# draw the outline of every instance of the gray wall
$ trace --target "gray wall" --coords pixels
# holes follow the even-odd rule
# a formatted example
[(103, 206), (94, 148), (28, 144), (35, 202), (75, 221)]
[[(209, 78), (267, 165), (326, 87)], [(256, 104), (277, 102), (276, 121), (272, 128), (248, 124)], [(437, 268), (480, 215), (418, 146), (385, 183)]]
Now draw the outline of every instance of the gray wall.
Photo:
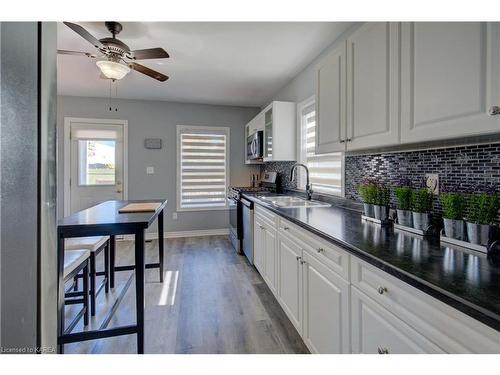
[(322, 58), (323, 58), (340, 44), (344, 42), (346, 38), (362, 25), (362, 23), (356, 23), (347, 30), (328, 47), (324, 50), (294, 78), (264, 102), (263, 108), (268, 105), (272, 101), (290, 101), (298, 103), (314, 95), (315, 93), (315, 67)]
[[(172, 220), (172, 214), (176, 209), (176, 125), (219, 126), (230, 126), (230, 185), (250, 185), (249, 175), (259, 169), (244, 165), (244, 125), (259, 112), (259, 108), (222, 106), (154, 101), (126, 100), (121, 99), (114, 101), (118, 108), (118, 112), (109, 112), (108, 99), (98, 98), (59, 96), (57, 108), (58, 116), (58, 217), (63, 215), (64, 190), (63, 185), (63, 139), (64, 117), (77, 117), (128, 120), (129, 199), (145, 199), (166, 197), (168, 201), (165, 225), (166, 231), (183, 231), (228, 228), (227, 211), (178, 212), (178, 220)], [(162, 138), (163, 146), (162, 150), (145, 150), (143, 144), (144, 138)], [(146, 175), (146, 166), (154, 166), (155, 175)]]
[(1, 285), (1, 317), (0, 328), (2, 347), (12, 349), (35, 348), (37, 336), (37, 235), (38, 231), (37, 218), (38, 207), (37, 190), (37, 165), (38, 161), (37, 148), (37, 112), (38, 106), (37, 85), (38, 35), (36, 22), (18, 23), (3, 22), (1, 26), (1, 49), (0, 53), (1, 87), (1, 111), (0, 122), (1, 134), (0, 153), (1, 167), (0, 171), (1, 207), (0, 269)]

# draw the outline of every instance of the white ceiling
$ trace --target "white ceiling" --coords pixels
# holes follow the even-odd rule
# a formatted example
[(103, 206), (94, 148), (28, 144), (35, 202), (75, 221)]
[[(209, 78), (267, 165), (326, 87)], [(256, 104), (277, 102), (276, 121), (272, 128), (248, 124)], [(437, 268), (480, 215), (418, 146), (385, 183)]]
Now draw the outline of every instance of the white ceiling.
[[(214, 104), (254, 106), (260, 106), (305, 67), (352, 24), (338, 22), (308, 23), (302, 22), (274, 23), (203, 23), (155, 22), (149, 23), (123, 22), (123, 31), (117, 36), (132, 49), (163, 47), (170, 55), (169, 59), (139, 61), (145, 65), (169, 76), (169, 80), (162, 83), (134, 71), (118, 83), (118, 98), (175, 101)], [(109, 80), (99, 79), (99, 72), (94, 60), (81, 56), (58, 55), (58, 93), (62, 95), (104, 97), (109, 96)], [(95, 48), (61, 22), (58, 26), (58, 48), (95, 53)], [(81, 22), (82, 26), (99, 39), (110, 35), (102, 22)]]

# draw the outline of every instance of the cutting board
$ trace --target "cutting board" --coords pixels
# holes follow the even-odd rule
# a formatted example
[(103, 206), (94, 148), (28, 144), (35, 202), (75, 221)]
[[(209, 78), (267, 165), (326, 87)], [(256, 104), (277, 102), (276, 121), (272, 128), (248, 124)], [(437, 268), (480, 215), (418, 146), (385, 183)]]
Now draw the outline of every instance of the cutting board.
[(118, 212), (121, 213), (136, 213), (151, 212), (155, 212), (161, 205), (161, 203), (155, 202), (151, 202), (149, 203), (131, 203), (121, 208)]

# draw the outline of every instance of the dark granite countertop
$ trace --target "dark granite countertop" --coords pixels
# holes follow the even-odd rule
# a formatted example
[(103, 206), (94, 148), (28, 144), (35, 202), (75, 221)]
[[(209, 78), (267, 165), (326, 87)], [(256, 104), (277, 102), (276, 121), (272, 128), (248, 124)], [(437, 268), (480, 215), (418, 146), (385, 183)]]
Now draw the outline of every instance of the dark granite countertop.
[(438, 238), (424, 239), (418, 236), (389, 227), (381, 227), (373, 223), (362, 221), (360, 212), (336, 206), (308, 208), (278, 208), (257, 198), (257, 194), (245, 193), (244, 196), (294, 223), (331, 242), (344, 248), (351, 253), (432, 296), (495, 329), (500, 331), (500, 260), (491, 258), (479, 253), (440, 243)]

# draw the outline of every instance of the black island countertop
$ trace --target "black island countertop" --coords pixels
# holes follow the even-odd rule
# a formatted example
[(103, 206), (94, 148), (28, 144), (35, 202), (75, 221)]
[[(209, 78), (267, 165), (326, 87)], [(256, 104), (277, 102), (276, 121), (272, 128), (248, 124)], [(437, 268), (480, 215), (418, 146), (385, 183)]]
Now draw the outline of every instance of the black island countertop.
[(330, 207), (292, 208), (278, 208), (258, 198), (256, 193), (243, 193), (245, 197), (313, 233), (345, 249), (349, 252), (411, 285), (493, 328), (500, 332), (500, 259), (488, 257), (484, 254), (445, 244), (441, 244), (438, 238), (425, 238), (389, 227), (382, 227), (376, 224), (362, 220), (360, 212), (334, 205)]

